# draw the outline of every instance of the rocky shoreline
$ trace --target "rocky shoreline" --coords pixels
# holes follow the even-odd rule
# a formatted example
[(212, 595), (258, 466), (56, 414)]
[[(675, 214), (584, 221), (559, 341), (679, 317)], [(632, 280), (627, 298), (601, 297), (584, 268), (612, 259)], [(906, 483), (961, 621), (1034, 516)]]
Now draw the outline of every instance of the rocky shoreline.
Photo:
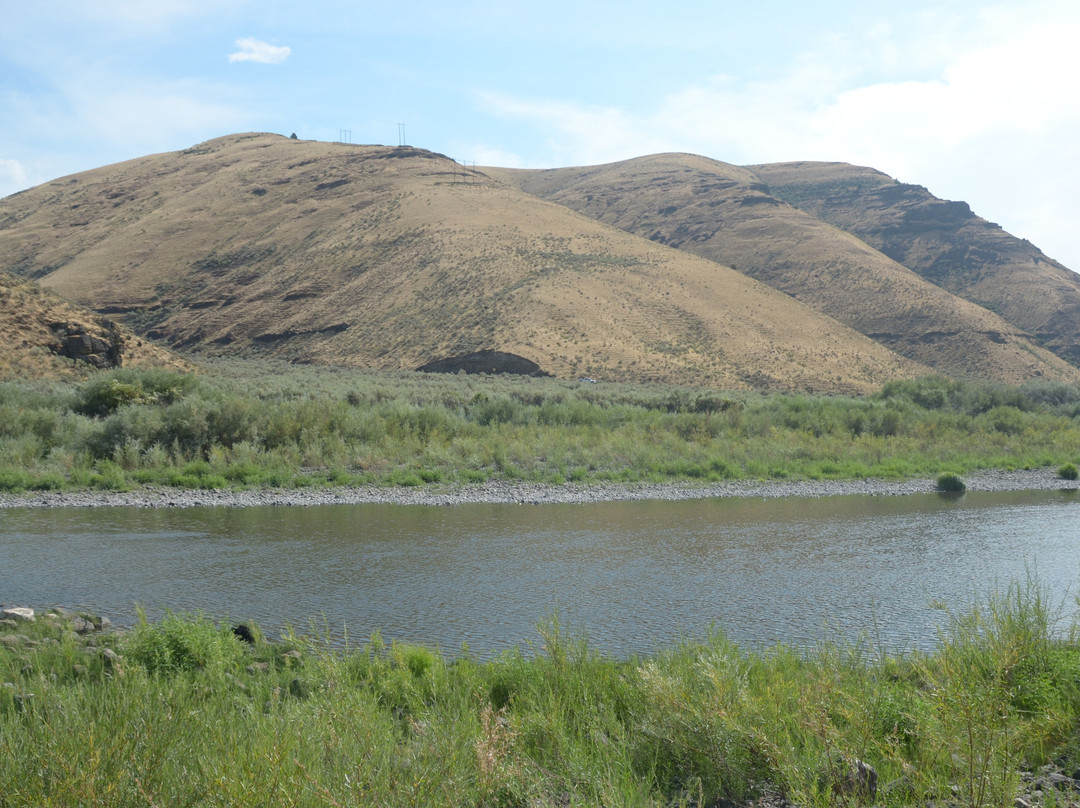
[[(496, 482), (458, 486), (386, 487), (370, 486), (317, 489), (193, 490), (150, 487), (127, 492), (88, 491), (0, 494), (0, 508), (111, 507), (176, 508), (213, 506), (238, 507), (277, 505), (302, 506), (338, 504), (455, 505), (475, 503), (517, 504), (566, 504), (642, 500), (684, 500), (723, 497), (754, 497), (758, 498), (803, 497), (813, 498), (848, 495), (898, 496), (938, 491), (935, 479), (921, 478), (905, 480), (737, 481), (704, 484), (682, 483), (605, 483), (556, 485), (524, 482)], [(1053, 468), (1027, 470), (991, 470), (962, 475), (969, 491), (1078, 490), (1080, 482), (1061, 479)]]

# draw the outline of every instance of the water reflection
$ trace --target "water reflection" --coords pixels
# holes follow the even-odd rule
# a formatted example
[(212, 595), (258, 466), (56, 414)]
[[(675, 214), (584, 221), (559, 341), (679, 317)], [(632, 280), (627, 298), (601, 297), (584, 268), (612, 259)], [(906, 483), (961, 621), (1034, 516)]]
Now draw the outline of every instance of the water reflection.
[(452, 654), (464, 644), (481, 654), (537, 640), (536, 623), (557, 610), (562, 621), (587, 633), (593, 646), (610, 654), (649, 652), (683, 637), (702, 637), (714, 623), (743, 645), (809, 644), (834, 635), (850, 638), (864, 631), (892, 649), (932, 645), (937, 616), (927, 605), (938, 598), (959, 609), (990, 586), (1022, 580), (1028, 567), (1060, 598), (1071, 589), (1080, 570), (1075, 492), (1023, 492), (1004, 494), (970, 493), (958, 500), (931, 496), (609, 503), (582, 505), (341, 506), (187, 509), (16, 510), (0, 513), (0, 601), (84, 605), (121, 621), (132, 619), (136, 602), (157, 615), (166, 607), (257, 621), (274, 632), (287, 623), (305, 631), (314, 616), (337, 641), (362, 641), (378, 628), (385, 637), (435, 644)]

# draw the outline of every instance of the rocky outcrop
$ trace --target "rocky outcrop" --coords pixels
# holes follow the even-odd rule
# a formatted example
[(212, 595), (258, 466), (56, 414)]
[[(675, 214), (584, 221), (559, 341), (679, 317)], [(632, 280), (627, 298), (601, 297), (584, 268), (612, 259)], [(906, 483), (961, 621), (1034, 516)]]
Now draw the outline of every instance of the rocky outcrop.
[(166, 350), (136, 336), (120, 324), (105, 316), (80, 307), (31, 281), (21, 280), (8, 272), (0, 271), (0, 333), (3, 337), (3, 348), (0, 352), (0, 379), (63, 378), (84, 378), (88, 370), (107, 369), (122, 366), (129, 368), (162, 368), (190, 370), (191, 364)]
[(800, 162), (751, 166), (777, 197), (855, 236), (939, 287), (987, 308), (1034, 337), (1043, 345), (1075, 365), (1080, 365), (1080, 276), (1029, 243), (975, 214), (965, 202), (938, 199), (925, 187), (900, 182), (874, 169), (839, 163)]
[(512, 353), (492, 350), (484, 350), (478, 352), (435, 360), (416, 368), (421, 372), (454, 373), (462, 371), (468, 374), (510, 374), (530, 376), (548, 376), (537, 363)]
[(101, 317), (97, 323), (97, 328), (84, 324), (71, 321), (52, 322), (49, 326), (55, 340), (49, 347), (55, 354), (87, 363), (97, 368), (112, 368), (121, 366), (124, 346), (124, 339), (118, 324)]

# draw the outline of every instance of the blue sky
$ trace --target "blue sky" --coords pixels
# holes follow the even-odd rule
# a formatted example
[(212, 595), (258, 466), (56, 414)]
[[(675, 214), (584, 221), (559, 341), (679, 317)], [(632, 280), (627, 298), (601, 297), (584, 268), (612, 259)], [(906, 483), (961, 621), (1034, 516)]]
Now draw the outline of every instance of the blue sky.
[(525, 167), (584, 165), (665, 151), (691, 151), (736, 164), (793, 160), (836, 160), (869, 165), (946, 198), (967, 200), (977, 213), (1034, 242), (1051, 256), (1080, 271), (1080, 5), (1071, 0), (984, 2), (726, 2), (589, 2), (412, 2), (233, 0), (0, 0), (0, 196), (74, 172), (243, 131), (268, 131), (314, 139), (397, 145), (402, 122), (406, 141), (471, 163)]

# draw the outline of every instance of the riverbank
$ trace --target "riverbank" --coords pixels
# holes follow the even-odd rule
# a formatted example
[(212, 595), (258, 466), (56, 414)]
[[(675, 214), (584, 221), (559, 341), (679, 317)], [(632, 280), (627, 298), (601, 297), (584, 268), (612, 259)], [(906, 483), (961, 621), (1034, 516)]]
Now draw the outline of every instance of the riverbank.
[(838, 805), (1076, 808), (1080, 803), (1080, 749), (1074, 731), (1080, 712), (1077, 644), (1056, 634), (1039, 592), (1028, 583), (989, 601), (986, 608), (953, 616), (935, 653), (890, 657), (829, 645), (805, 654), (782, 646), (765, 653), (747, 652), (718, 634), (703, 643), (682, 642), (649, 657), (620, 660), (603, 657), (553, 622), (540, 626), (545, 646), (535, 657), (512, 653), (488, 661), (447, 659), (431, 648), (380, 641), (345, 651), (292, 635), (272, 643), (253, 625), (214, 624), (206, 618), (169, 616), (124, 632), (103, 631), (100, 617), (54, 609), (36, 616), (24, 608), (0, 620), (0, 789), (4, 806), (230, 805), (536, 806), (771, 807)]
[[(343, 504), (451, 505), (478, 503), (509, 504), (575, 504), (614, 501), (655, 500), (683, 500), (728, 497), (764, 498), (801, 497), (813, 498), (849, 495), (900, 496), (938, 491), (935, 478), (902, 479), (729, 481), (714, 483), (567, 483), (558, 485), (539, 483), (494, 481), (471, 485), (432, 485), (401, 487), (368, 486), (292, 489), (199, 490), (147, 487), (127, 492), (89, 491), (0, 494), (0, 508), (109, 507), (176, 508), (217, 506), (236, 507), (281, 505), (300, 506)], [(1054, 468), (1023, 470), (991, 470), (962, 475), (969, 491), (1078, 490), (1080, 482), (1062, 479)]]
[[(819, 496), (859, 492), (891, 494), (933, 490), (936, 474), (984, 469), (1055, 469), (1080, 463), (1080, 390), (1055, 386), (999, 387), (928, 379), (891, 383), (871, 397), (733, 393), (661, 386), (582, 385), (550, 380), (371, 374), (303, 368), (230, 367), (205, 376), (119, 370), (74, 386), (9, 383), (0, 393), (0, 503), (35, 506), (116, 504), (143, 506), (352, 502), (451, 503), (466, 502), (579, 502), (719, 496)], [(1058, 485), (1050, 478), (1004, 486)]]

